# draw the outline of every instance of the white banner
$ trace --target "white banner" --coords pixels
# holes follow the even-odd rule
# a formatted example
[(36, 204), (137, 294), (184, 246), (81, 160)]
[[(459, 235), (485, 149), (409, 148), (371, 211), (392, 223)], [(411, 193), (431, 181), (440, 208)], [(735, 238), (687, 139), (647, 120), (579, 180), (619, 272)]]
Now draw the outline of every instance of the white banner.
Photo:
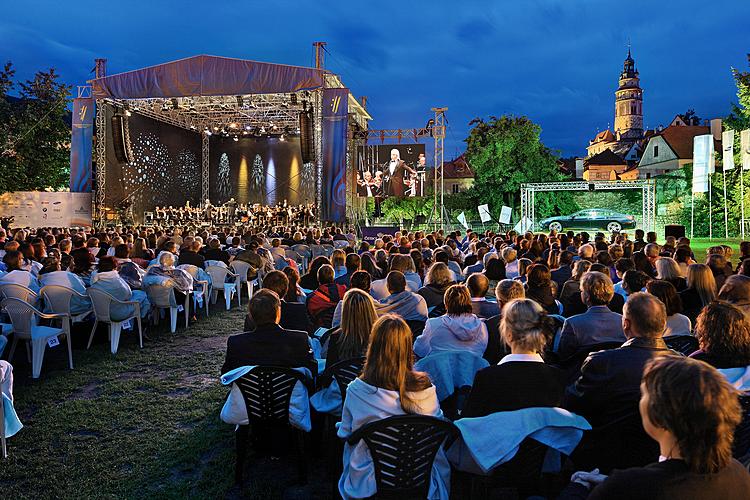
[(692, 193), (705, 192), (709, 191), (709, 174), (714, 172), (715, 165), (714, 158), (713, 136), (709, 134), (694, 137), (693, 162), (693, 170)]
[(76, 227), (92, 225), (92, 215), (91, 211), (92, 193), (52, 192), (11, 192), (0, 195), (0, 217), (14, 217), (12, 227), (27, 227), (31, 228), (50, 227)]
[(468, 226), (465, 214), (466, 213), (462, 212), (457, 216), (457, 219), (465, 229), (468, 229)]
[(486, 204), (478, 206), (478, 212), (482, 223), (492, 220), (492, 217), (489, 211), (489, 205)]
[(505, 224), (509, 224), (511, 220), (512, 211), (512, 207), (503, 206), (501, 210), (500, 219), (499, 217), (499, 222)]
[(733, 148), (734, 142), (734, 130), (727, 130), (722, 133), (722, 144), (723, 156), (722, 154), (723, 171), (732, 170), (735, 168), (734, 161), (734, 152)]
[(743, 170), (750, 170), (750, 129), (741, 131), (740, 135), (741, 141), (741, 158), (742, 166)]

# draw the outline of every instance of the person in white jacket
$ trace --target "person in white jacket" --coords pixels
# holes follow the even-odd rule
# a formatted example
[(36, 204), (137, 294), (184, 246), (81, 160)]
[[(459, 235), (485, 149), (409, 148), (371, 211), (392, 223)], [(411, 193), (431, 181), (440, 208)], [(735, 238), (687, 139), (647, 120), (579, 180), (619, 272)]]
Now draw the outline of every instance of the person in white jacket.
[(453, 285), (446, 290), (445, 299), (446, 314), (436, 318), (428, 319), (423, 332), (414, 343), (414, 351), (417, 356), (425, 357), (434, 351), (445, 351), (454, 350), (467, 351), (481, 357), (486, 349), (488, 341), (488, 332), (485, 324), (473, 313), (470, 293), (465, 285)]
[[(343, 406), (341, 422), (337, 432), (339, 438), (345, 439), (358, 429), (368, 423), (396, 415), (415, 414), (442, 417), (435, 388), (426, 374), (413, 371), (411, 341), (412, 333), (405, 321), (394, 315), (385, 315), (376, 321), (373, 326), (366, 360), (362, 374), (349, 385)], [(344, 443), (343, 471), (339, 481), (339, 492), (344, 500), (370, 497), (378, 493), (373, 460), (365, 442), (361, 441), (354, 446)], [(450, 492), (450, 467), (442, 448), (436, 456), (433, 464), (428, 499), (448, 499)]]

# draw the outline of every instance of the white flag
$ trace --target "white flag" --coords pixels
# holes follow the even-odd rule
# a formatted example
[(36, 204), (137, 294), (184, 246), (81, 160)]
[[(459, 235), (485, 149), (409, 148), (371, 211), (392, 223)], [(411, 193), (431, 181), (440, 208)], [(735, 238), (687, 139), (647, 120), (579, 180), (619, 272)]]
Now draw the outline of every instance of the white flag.
[(735, 168), (734, 161), (734, 152), (733, 148), (734, 142), (734, 130), (727, 130), (722, 133), (722, 146), (723, 154), (722, 159), (723, 167), (723, 171), (732, 170)]
[(462, 212), (457, 216), (457, 219), (465, 229), (468, 229), (468, 226), (465, 214), (466, 213)]
[(693, 162), (693, 174), (692, 193), (705, 192), (709, 191), (709, 174), (713, 172), (714, 163), (713, 158), (713, 136), (709, 134), (694, 137)]
[(740, 135), (741, 139), (741, 158), (742, 166), (743, 170), (750, 170), (750, 129), (742, 131)]
[(478, 212), (482, 223), (492, 220), (492, 216), (490, 215), (489, 208), (488, 204), (486, 204), (478, 206)]
[(512, 211), (511, 207), (503, 206), (501, 210), (501, 213), (499, 221), (504, 224), (509, 224), (511, 220)]

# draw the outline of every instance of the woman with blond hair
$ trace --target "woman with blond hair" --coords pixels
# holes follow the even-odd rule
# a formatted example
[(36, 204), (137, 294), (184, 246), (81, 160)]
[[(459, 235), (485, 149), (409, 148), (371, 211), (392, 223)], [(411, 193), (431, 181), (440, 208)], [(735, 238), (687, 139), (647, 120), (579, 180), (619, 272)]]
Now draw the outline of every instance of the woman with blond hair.
[[(374, 322), (362, 374), (349, 384), (343, 406), (341, 421), (337, 434), (339, 438), (345, 439), (362, 426), (374, 421), (397, 415), (414, 414), (442, 417), (435, 388), (426, 374), (413, 370), (412, 333), (404, 320), (394, 315), (385, 315)], [(343, 471), (338, 484), (339, 492), (344, 499), (373, 497), (377, 491), (374, 465), (367, 445), (362, 440), (355, 445), (344, 444)], [(450, 467), (441, 449), (433, 462), (428, 498), (449, 498)]]
[(424, 298), (428, 308), (433, 308), (444, 311), (444, 298), (446, 290), (455, 283), (452, 273), (446, 264), (441, 262), (436, 262), (428, 269), (425, 279), (425, 284), (416, 292)]
[(655, 265), (657, 275), (657, 279), (669, 282), (673, 285), (678, 292), (686, 289), (687, 287), (686, 279), (684, 278), (682, 270), (677, 262), (672, 257), (662, 257), (657, 259)]
[(688, 266), (687, 279), (687, 288), (679, 293), (683, 308), (683, 313), (690, 319), (692, 324), (694, 324), (703, 307), (707, 305), (715, 299), (717, 294), (717, 288), (714, 276), (709, 266), (702, 264), (693, 264)]
[(502, 411), (511, 411), (533, 407), (555, 407), (560, 406), (565, 386), (563, 373), (557, 368), (545, 364), (541, 355), (549, 339), (553, 334), (553, 322), (538, 303), (530, 299), (516, 299), (507, 303), (503, 309), (502, 318), (499, 329), (501, 337), (511, 349), (511, 353), (504, 356), (497, 365), (488, 367), (477, 372), (462, 417), (479, 417)]
[(350, 289), (345, 293), (342, 303), (341, 323), (339, 328), (330, 335), (326, 359), (326, 366), (330, 367), (339, 361), (363, 356), (366, 352), (372, 327), (377, 318), (376, 306), (371, 296), (364, 291), (357, 289)]

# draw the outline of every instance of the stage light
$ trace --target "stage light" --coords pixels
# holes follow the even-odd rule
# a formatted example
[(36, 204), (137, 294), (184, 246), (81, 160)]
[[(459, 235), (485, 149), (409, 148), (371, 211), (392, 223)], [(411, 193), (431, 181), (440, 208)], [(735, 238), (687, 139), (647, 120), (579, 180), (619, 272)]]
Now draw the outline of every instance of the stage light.
[(219, 131), (219, 127), (217, 126), (215, 126), (213, 127), (214, 131)]
[(273, 130), (277, 130), (278, 129), (277, 125), (273, 124), (272, 123), (272, 128)]
[(245, 129), (242, 133), (242, 135), (247, 135), (248, 133), (247, 129), (246, 131)]
[(212, 133), (207, 127), (204, 131), (207, 136), (211, 136), (212, 134)]
[(249, 129), (250, 131), (252, 127), (250, 125), (246, 125), (245, 128), (245, 130), (249, 131)]
[(279, 140), (283, 142), (284, 140), (285, 142), (285, 135), (282, 133), (279, 139)]

